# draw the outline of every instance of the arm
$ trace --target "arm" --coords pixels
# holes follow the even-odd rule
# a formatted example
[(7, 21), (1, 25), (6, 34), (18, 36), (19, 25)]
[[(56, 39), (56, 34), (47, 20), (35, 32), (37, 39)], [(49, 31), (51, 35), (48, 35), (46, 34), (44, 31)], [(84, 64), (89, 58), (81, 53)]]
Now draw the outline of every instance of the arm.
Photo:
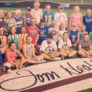
[(26, 22), (26, 18), (27, 17), (23, 16), (23, 23), (26, 28), (27, 28)]
[(22, 58), (20, 59), (24, 59), (23, 55), (19, 52), (21, 51), (16, 50), (16, 53)]
[(36, 46), (37, 44), (37, 42), (39, 38), (39, 29), (37, 27), (37, 37), (35, 43)]
[(68, 26), (68, 19), (66, 13), (65, 14), (65, 28), (69, 27)]
[(78, 38), (75, 44), (75, 47), (78, 43), (80, 38), (80, 33), (78, 31)]
[(35, 57), (36, 57), (35, 53), (35, 49), (33, 43), (32, 46), (32, 56)]
[(79, 44), (79, 50), (83, 51), (84, 53), (88, 54), (87, 51), (86, 51), (83, 49), (81, 44)]
[(23, 54), (25, 58), (31, 58), (26, 55), (26, 45), (23, 45)]
[(92, 50), (92, 45), (90, 45), (90, 50)]

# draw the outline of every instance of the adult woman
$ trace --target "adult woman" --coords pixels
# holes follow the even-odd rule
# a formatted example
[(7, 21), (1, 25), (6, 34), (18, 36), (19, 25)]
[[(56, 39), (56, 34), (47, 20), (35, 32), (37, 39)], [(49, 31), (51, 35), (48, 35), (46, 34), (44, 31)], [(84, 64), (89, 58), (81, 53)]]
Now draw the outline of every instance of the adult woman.
[(79, 49), (78, 54), (83, 57), (88, 57), (86, 58), (91, 57), (92, 57), (92, 44), (89, 38), (89, 36), (90, 35), (86, 34), (84, 35), (84, 39), (79, 42)]

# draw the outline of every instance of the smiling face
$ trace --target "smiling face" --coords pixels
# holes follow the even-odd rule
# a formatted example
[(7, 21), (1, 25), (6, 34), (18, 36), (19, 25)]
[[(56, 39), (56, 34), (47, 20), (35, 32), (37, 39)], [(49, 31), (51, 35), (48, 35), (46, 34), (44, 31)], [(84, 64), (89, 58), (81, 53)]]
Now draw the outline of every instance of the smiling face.
[(46, 5), (45, 8), (45, 12), (49, 13), (51, 10), (51, 6), (50, 5)]
[(80, 11), (80, 7), (79, 6), (75, 6), (74, 8), (74, 12), (77, 13)]
[(60, 6), (58, 6), (58, 12), (63, 12), (63, 8), (60, 4)]
[(17, 44), (13, 43), (10, 45), (10, 49), (13, 51), (17, 50), (16, 49), (16, 45)]
[(64, 30), (65, 26), (62, 22), (62, 25), (61, 23), (59, 29), (62, 30)]
[(53, 40), (52, 38), (47, 38), (47, 42), (50, 44)]
[(91, 9), (87, 9), (86, 13), (89, 17), (90, 15), (91, 17), (92, 13)]
[(26, 30), (25, 27), (22, 27), (21, 32), (24, 33), (25, 33)]
[(31, 14), (31, 10), (26, 10), (26, 14), (29, 15)]
[(15, 26), (14, 28), (13, 26), (11, 29), (11, 34), (15, 34), (16, 30)]
[(57, 22), (55, 21), (56, 20), (52, 21), (52, 26), (55, 27), (57, 26)]
[(27, 44), (31, 44), (32, 40), (32, 39), (29, 35), (26, 39)]
[(16, 17), (20, 18), (21, 16), (21, 10), (17, 10), (16, 13)]
[(37, 1), (34, 3), (34, 7), (36, 10), (40, 8), (40, 3), (41, 2)]
[(2, 10), (0, 10), (0, 18), (1, 20), (4, 16), (4, 11)]
[(63, 39), (66, 40), (70, 37), (69, 36), (67, 32), (66, 31), (63, 35)]
[(8, 17), (6, 18), (11, 18), (12, 17), (12, 13), (11, 12), (7, 12), (6, 16)]
[(89, 41), (89, 35), (87, 34), (85, 35), (84, 36), (84, 40), (85, 42)]
[(31, 25), (34, 26), (36, 25), (36, 21), (33, 17), (33, 19), (31, 19)]

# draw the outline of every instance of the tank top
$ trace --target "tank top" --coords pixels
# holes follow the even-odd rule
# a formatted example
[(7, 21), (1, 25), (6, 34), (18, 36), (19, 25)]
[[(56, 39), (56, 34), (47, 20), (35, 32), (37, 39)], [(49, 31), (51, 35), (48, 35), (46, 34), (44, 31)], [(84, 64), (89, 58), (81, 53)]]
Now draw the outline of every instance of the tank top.
[(78, 38), (78, 31), (76, 30), (77, 31), (72, 31), (71, 29), (70, 34), (70, 39), (72, 44), (75, 44)]
[(14, 62), (16, 59), (16, 55), (17, 57), (16, 52), (17, 51), (12, 52), (10, 49), (9, 56), (10, 60)]
[(18, 36), (16, 35), (14, 35), (14, 38), (11, 34), (10, 37), (10, 42), (15, 42), (16, 43), (16, 47), (18, 50)]
[(31, 45), (26, 44), (26, 53), (28, 57), (32, 57), (32, 45), (30, 44)]

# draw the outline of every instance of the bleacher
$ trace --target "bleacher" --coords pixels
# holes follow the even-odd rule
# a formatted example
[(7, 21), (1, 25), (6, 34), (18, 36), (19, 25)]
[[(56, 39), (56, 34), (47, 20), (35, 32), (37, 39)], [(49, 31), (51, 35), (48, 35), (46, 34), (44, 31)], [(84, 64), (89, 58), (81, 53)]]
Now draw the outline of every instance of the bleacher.
[[(44, 2), (49, 2), (62, 3), (78, 3), (81, 4), (79, 3), (84, 4), (85, 3), (92, 4), (92, 0), (38, 0)], [(0, 0), (0, 2), (17, 2), (30, 1), (37, 1), (35, 0)]]

